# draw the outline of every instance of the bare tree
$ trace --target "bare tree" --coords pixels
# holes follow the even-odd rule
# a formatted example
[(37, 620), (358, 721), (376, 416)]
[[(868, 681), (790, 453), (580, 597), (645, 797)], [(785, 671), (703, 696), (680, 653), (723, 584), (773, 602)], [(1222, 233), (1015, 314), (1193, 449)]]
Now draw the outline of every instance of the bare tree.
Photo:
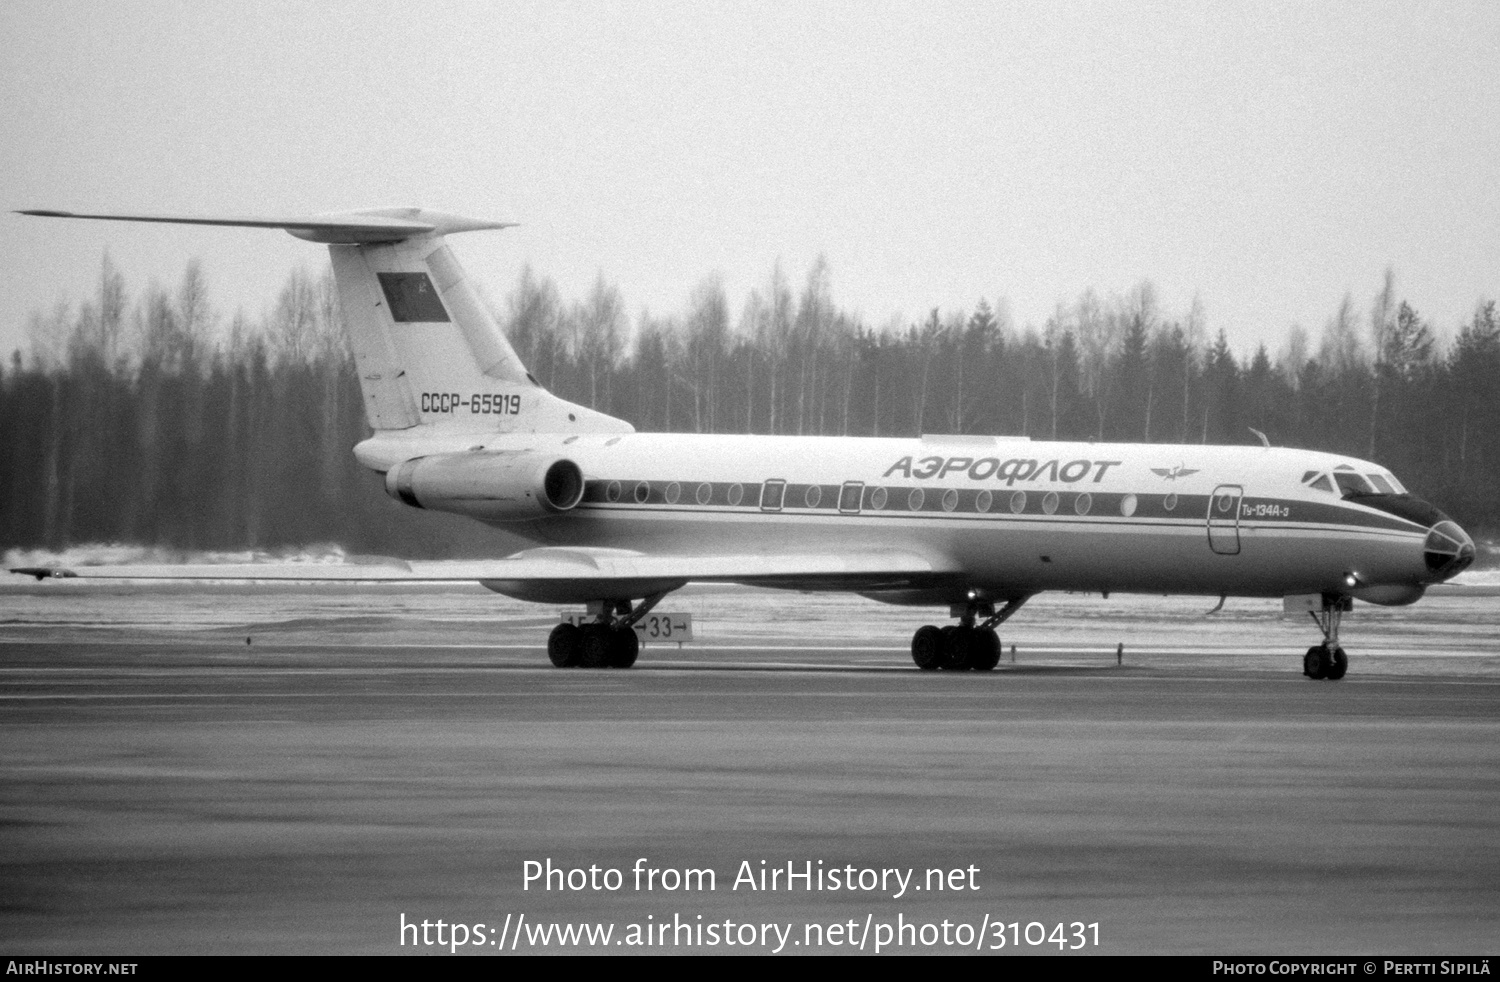
[(913, 325), (910, 339), (917, 348), (921, 363), (920, 382), (915, 394), (914, 411), (917, 435), (921, 435), (925, 430), (925, 417), (933, 356), (939, 344), (943, 330), (938, 308), (934, 307), (930, 312), (928, 319), (919, 329)]
[(680, 327), (671, 318), (655, 318), (644, 308), (637, 321), (634, 362), (639, 384), (638, 400), (643, 414), (641, 422), (649, 429), (670, 432), (677, 430), (674, 394), (677, 369), (681, 362)]
[(1346, 292), (1335, 315), (1325, 325), (1319, 355), (1320, 362), (1333, 374), (1343, 377), (1362, 371), (1366, 365), (1365, 356), (1356, 327), (1357, 313), (1354, 307), (1351, 294)]
[(123, 277), (105, 252), (102, 259), (98, 291), (97, 323), (98, 337), (98, 349), (104, 356), (105, 363), (112, 365), (118, 357), (128, 299)]
[(563, 320), (563, 305), (555, 284), (549, 277), (539, 278), (527, 264), (522, 270), (516, 287), (509, 297), (506, 335), (522, 362), (544, 386), (552, 386)]
[(209, 300), (207, 284), (199, 261), (193, 258), (186, 268), (174, 296), (156, 283), (151, 283), (136, 309), (134, 323), (137, 352), (143, 369), (175, 376), (198, 374), (207, 363), (211, 352), (210, 334), (215, 316)]
[(1138, 324), (1148, 335), (1155, 332), (1160, 319), (1159, 302), (1154, 284), (1148, 279), (1143, 279), (1129, 291), (1124, 301), (1126, 317), (1129, 322)]
[(351, 358), (347, 328), (342, 315), (336, 283), (333, 276), (332, 265), (325, 267), (315, 286), (316, 318), (314, 357), (332, 366), (341, 365)]
[(175, 301), (175, 313), (179, 328), (190, 349), (189, 355), (195, 367), (201, 367), (210, 354), (212, 346), (211, 338), (217, 318), (209, 299), (208, 284), (200, 261), (194, 257), (189, 262), (178, 285)]
[(769, 384), (767, 399), (769, 418), (768, 432), (775, 434), (783, 424), (779, 408), (782, 392), (781, 378), (783, 367), (791, 346), (795, 324), (792, 295), (779, 258), (773, 268), (765, 293), (753, 291), (746, 307), (746, 317), (741, 320), (753, 331), (753, 344), (765, 355)]
[(316, 287), (308, 271), (301, 266), (293, 270), (281, 291), (271, 316), (268, 333), (272, 350), (278, 361), (285, 363), (307, 363), (315, 358), (320, 344), (318, 334), (319, 301)]
[(113, 367), (120, 356), (120, 349), (128, 300), (123, 278), (106, 251), (102, 256), (95, 300), (80, 305), (77, 319), (68, 340), (68, 356), (71, 361), (94, 359), (102, 366)]
[(739, 342), (746, 355), (744, 420), (744, 433), (755, 433), (756, 373), (758, 354), (762, 349), (759, 342), (769, 331), (769, 309), (758, 289), (752, 288), (747, 298), (739, 321), (738, 332), (740, 336)]
[(728, 303), (721, 279), (715, 275), (706, 278), (695, 287), (690, 298), (686, 327), (686, 345), (689, 389), (692, 394), (695, 432), (716, 432), (715, 408), (718, 398), (719, 366), (724, 357), (728, 330)]
[(62, 369), (67, 358), (73, 325), (72, 304), (59, 298), (48, 315), (34, 310), (27, 321), (28, 345), (32, 366), (45, 371), (56, 371)]
[(1370, 316), (1371, 346), (1374, 357), (1374, 370), (1371, 391), (1370, 423), (1367, 456), (1373, 458), (1375, 451), (1382, 383), (1382, 366), (1389, 338), (1395, 326), (1395, 289), (1393, 267), (1387, 266), (1384, 275), (1382, 288), (1373, 301)]
[(1049, 439), (1056, 440), (1058, 432), (1059, 404), (1059, 393), (1065, 367), (1062, 357), (1062, 338), (1069, 330), (1069, 313), (1064, 303), (1059, 300), (1051, 317), (1047, 320), (1043, 334), (1043, 342), (1047, 357), (1049, 392)]
[(134, 315), (134, 328), (143, 372), (178, 374), (185, 368), (193, 367), (193, 340), (183, 330), (171, 297), (157, 282), (151, 282)]
[(1385, 344), (1381, 367), (1390, 378), (1406, 383), (1412, 382), (1422, 371), (1432, 363), (1435, 340), (1431, 326), (1404, 300), (1399, 306), (1395, 319), (1389, 331), (1385, 335)]
[(1300, 389), (1302, 373), (1309, 359), (1310, 339), (1307, 330), (1294, 322), (1288, 331), (1286, 344), (1280, 350), (1277, 362), (1277, 368), (1284, 378), (1287, 384), (1294, 392)]
[(1155, 387), (1156, 373), (1151, 370), (1147, 348), (1151, 338), (1158, 332), (1160, 325), (1159, 305), (1154, 284), (1148, 279), (1142, 279), (1127, 295), (1123, 304), (1124, 322), (1122, 326), (1127, 350), (1135, 363), (1133, 367), (1139, 377), (1127, 380), (1125, 385), (1144, 384), (1146, 390), (1141, 423), (1142, 440), (1150, 443), (1152, 416), (1156, 395)]
[[(585, 301), (576, 306), (574, 314), (574, 353), (583, 365), (588, 375), (590, 407), (609, 412), (608, 375), (618, 362), (622, 349), (626, 319), (623, 300), (619, 290), (606, 280), (601, 269)], [(601, 402), (601, 381), (605, 387)]]
[(967, 355), (965, 315), (960, 309), (949, 313), (943, 320), (943, 326), (936, 340), (936, 346), (940, 349), (946, 349), (953, 364), (950, 372), (951, 384), (944, 393), (948, 401), (944, 425), (948, 432), (955, 434), (963, 433), (968, 422), (966, 413), (964, 384)]
[(1380, 366), (1387, 343), (1387, 339), (1395, 325), (1397, 308), (1393, 267), (1387, 266), (1384, 272), (1382, 287), (1373, 300), (1370, 315), (1370, 340), (1376, 366)]
[(1121, 318), (1115, 304), (1107, 311), (1102, 307), (1097, 294), (1089, 287), (1080, 296), (1075, 304), (1074, 319), (1077, 336), (1083, 354), (1084, 390), (1095, 402), (1098, 430), (1095, 438), (1102, 439), (1108, 399), (1108, 366), (1121, 330)]
[(795, 319), (795, 345), (799, 358), (796, 411), (797, 415), (796, 428), (799, 435), (807, 432), (808, 410), (807, 403), (811, 388), (817, 385), (817, 364), (820, 347), (833, 322), (834, 316), (830, 282), (831, 276), (826, 258), (820, 254), (809, 269)]
[(1201, 294), (1195, 291), (1189, 312), (1183, 324), (1182, 405), (1181, 426), (1178, 439), (1183, 442), (1187, 441), (1190, 422), (1190, 398), (1192, 390), (1192, 382), (1201, 354), (1207, 347), (1207, 329), (1206, 316)]

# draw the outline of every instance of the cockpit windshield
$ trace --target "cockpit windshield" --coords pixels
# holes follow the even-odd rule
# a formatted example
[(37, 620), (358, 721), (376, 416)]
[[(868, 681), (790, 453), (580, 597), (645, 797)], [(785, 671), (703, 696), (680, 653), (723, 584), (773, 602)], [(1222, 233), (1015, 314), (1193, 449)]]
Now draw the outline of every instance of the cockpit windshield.
[(1302, 483), (1311, 488), (1329, 493), (1336, 493), (1332, 483), (1327, 475), (1314, 470), (1309, 470), (1302, 475)]
[(1387, 495), (1407, 495), (1406, 490), (1390, 472), (1383, 472), (1360, 475), (1347, 465), (1341, 465), (1331, 473), (1309, 470), (1302, 475), (1302, 483), (1311, 488), (1344, 497), (1378, 494)]
[(1378, 493), (1368, 480), (1356, 473), (1341, 471), (1335, 471), (1333, 477), (1338, 486), (1341, 495), (1345, 497), (1362, 494), (1371, 494)]

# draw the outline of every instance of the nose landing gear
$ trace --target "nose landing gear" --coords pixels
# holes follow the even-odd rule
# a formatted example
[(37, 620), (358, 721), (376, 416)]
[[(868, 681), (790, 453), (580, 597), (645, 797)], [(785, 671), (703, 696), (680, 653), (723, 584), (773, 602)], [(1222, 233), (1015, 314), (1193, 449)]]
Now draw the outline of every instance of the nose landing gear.
[[(918, 629), (913, 636), (911, 648), (913, 661), (922, 670), (962, 670), (991, 671), (999, 664), (1001, 653), (1001, 643), (995, 628), (1022, 606), (1027, 597), (1010, 600), (997, 614), (991, 603), (975, 600), (952, 608), (951, 614), (960, 618), (959, 624), (942, 626), (926, 625)], [(979, 623), (980, 616), (987, 618)]]
[(1348, 665), (1346, 653), (1341, 647), (1330, 647), (1325, 644), (1309, 648), (1303, 660), (1304, 674), (1313, 679), (1339, 680), (1345, 675)]
[(1348, 668), (1348, 659), (1344, 650), (1339, 645), (1339, 629), (1342, 613), (1352, 608), (1352, 601), (1349, 597), (1330, 594), (1324, 594), (1321, 611), (1308, 611), (1324, 636), (1324, 643), (1309, 648), (1303, 660), (1303, 668), (1305, 676), (1317, 680), (1338, 680), (1343, 678)]

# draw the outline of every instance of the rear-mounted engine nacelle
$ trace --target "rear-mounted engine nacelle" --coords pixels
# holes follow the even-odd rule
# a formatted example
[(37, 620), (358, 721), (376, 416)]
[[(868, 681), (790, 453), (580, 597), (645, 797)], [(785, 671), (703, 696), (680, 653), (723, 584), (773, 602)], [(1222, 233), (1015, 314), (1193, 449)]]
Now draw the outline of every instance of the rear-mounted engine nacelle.
[(578, 465), (564, 458), (529, 452), (495, 452), (476, 451), (433, 455), (405, 461), (387, 472), (386, 493), (412, 507), (452, 512), (490, 521), (518, 521), (533, 520), (573, 509), (584, 495), (584, 478)]

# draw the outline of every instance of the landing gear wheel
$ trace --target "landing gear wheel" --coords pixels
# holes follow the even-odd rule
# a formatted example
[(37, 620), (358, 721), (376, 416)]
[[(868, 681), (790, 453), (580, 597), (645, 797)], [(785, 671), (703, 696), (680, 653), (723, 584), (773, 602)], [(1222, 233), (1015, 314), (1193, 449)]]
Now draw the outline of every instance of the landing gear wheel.
[(570, 623), (561, 623), (554, 628), (549, 636), (547, 648), (549, 659), (554, 666), (560, 668), (573, 667), (579, 663), (582, 646), (582, 633), (578, 627)]
[(992, 671), (999, 663), (1002, 651), (1000, 640), (996, 631), (991, 628), (975, 628), (971, 640), (969, 664), (975, 671)]
[(581, 628), (582, 636), (578, 664), (585, 668), (601, 668), (606, 666), (609, 662), (614, 640), (612, 628), (601, 624), (589, 624)]
[(618, 627), (612, 630), (611, 648), (607, 665), (614, 668), (630, 668), (637, 659), (639, 651), (639, 637), (632, 627)]
[(1323, 635), (1323, 643), (1308, 650), (1304, 660), (1304, 674), (1313, 679), (1339, 680), (1344, 677), (1348, 669), (1348, 656), (1339, 644), (1339, 632), (1342, 615), (1352, 608), (1351, 597), (1335, 594), (1324, 593), (1321, 598), (1321, 609), (1309, 610), (1310, 615)]
[(929, 671), (939, 668), (943, 660), (943, 638), (939, 627), (927, 625), (920, 628), (914, 633), (911, 646), (912, 659), (920, 670)]
[[(1311, 679), (1320, 680), (1326, 678), (1332, 665), (1332, 660), (1326, 646), (1314, 646), (1309, 648), (1304, 658), (1304, 674)], [(1347, 661), (1344, 667), (1347, 668)]]
[(973, 630), (959, 625), (946, 625), (940, 629), (942, 644), (942, 655), (940, 667), (946, 670), (964, 670), (968, 668), (968, 639)]

